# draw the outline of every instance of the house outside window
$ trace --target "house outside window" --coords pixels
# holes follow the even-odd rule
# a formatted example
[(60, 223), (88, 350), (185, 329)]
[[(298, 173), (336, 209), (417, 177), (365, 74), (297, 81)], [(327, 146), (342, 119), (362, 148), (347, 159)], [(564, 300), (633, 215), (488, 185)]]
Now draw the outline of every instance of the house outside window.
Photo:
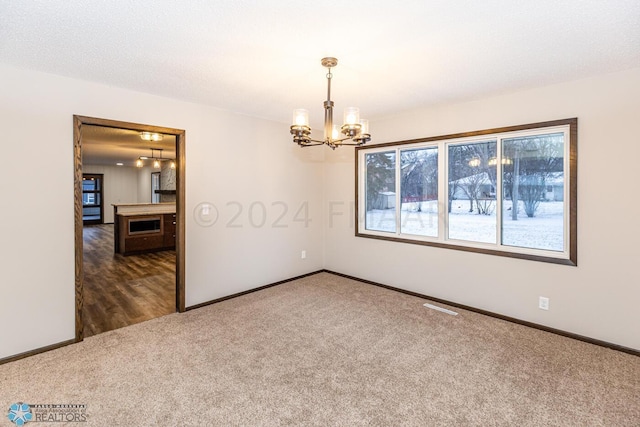
[(390, 143), (357, 148), (357, 236), (383, 239), (572, 265), (577, 265), (577, 118), (556, 121)]

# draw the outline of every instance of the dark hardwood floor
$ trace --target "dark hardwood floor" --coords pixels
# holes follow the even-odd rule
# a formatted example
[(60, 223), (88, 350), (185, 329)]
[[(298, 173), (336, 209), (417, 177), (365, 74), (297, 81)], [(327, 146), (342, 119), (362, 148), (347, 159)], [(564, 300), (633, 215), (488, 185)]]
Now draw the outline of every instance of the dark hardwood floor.
[(175, 250), (125, 256), (114, 253), (113, 224), (84, 226), (83, 233), (84, 299), (83, 314), (85, 337), (126, 326), (175, 312), (176, 308), (176, 284), (175, 277), (176, 255)]

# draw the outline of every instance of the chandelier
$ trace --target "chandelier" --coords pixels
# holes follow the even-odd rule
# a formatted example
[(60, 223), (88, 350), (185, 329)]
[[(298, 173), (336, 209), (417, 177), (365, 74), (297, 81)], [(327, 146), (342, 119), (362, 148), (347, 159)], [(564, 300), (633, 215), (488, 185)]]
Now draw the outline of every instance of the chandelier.
[(307, 109), (295, 109), (293, 113), (293, 123), (290, 128), (290, 132), (293, 136), (293, 141), (301, 147), (321, 145), (325, 144), (333, 149), (342, 145), (360, 146), (371, 140), (370, 139), (368, 120), (360, 119), (359, 114), (359, 109), (355, 107), (347, 107), (344, 111), (344, 124), (339, 128), (333, 125), (333, 108), (334, 104), (331, 100), (331, 79), (333, 76), (331, 72), (331, 68), (337, 66), (337, 59), (332, 57), (326, 57), (321, 60), (321, 64), (328, 69), (327, 77), (327, 99), (324, 103), (325, 114), (324, 125), (324, 139), (320, 140), (310, 139), (311, 129), (309, 125), (309, 114)]

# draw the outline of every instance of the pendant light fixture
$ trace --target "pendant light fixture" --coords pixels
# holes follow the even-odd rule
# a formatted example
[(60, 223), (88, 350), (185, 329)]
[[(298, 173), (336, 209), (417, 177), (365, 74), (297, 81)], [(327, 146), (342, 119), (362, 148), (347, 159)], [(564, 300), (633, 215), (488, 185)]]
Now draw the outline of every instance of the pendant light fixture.
[[(167, 159), (162, 158), (162, 154), (163, 148), (150, 148), (151, 152), (151, 156), (141, 156), (137, 159), (136, 163), (136, 167), (141, 168), (144, 166), (144, 160), (149, 160), (149, 159), (153, 160), (153, 167), (157, 169), (161, 168), (161, 163), (164, 161), (170, 160), (170, 169), (175, 169), (176, 168), (175, 164), (175, 160)], [(154, 152), (159, 151), (159, 155), (157, 158)]]
[(158, 133), (148, 132), (140, 132), (140, 138), (146, 141), (151, 141), (155, 142), (160, 141), (163, 139), (163, 135)]
[(331, 82), (332, 76), (331, 69), (337, 65), (337, 59), (332, 57), (326, 57), (321, 60), (321, 64), (329, 70), (326, 75), (327, 81), (327, 99), (324, 103), (325, 114), (324, 125), (324, 139), (320, 140), (310, 139), (311, 129), (309, 125), (309, 114), (307, 109), (295, 109), (293, 113), (293, 122), (290, 128), (290, 132), (293, 136), (293, 141), (301, 147), (321, 145), (326, 145), (333, 149), (339, 146), (344, 145), (360, 146), (371, 140), (371, 136), (369, 130), (368, 120), (360, 119), (359, 114), (359, 109), (355, 107), (347, 107), (344, 111), (344, 121), (341, 129), (333, 125), (333, 108), (334, 104), (331, 100)]

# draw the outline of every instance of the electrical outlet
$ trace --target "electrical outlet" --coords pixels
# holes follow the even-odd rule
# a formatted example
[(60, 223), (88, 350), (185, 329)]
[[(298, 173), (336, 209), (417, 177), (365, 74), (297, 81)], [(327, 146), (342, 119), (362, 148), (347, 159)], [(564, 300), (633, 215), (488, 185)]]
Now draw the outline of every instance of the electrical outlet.
[(548, 297), (539, 296), (539, 308), (543, 310), (549, 310), (549, 307), (550, 301)]
[(306, 250), (302, 250), (301, 253), (301, 259), (306, 259)]

